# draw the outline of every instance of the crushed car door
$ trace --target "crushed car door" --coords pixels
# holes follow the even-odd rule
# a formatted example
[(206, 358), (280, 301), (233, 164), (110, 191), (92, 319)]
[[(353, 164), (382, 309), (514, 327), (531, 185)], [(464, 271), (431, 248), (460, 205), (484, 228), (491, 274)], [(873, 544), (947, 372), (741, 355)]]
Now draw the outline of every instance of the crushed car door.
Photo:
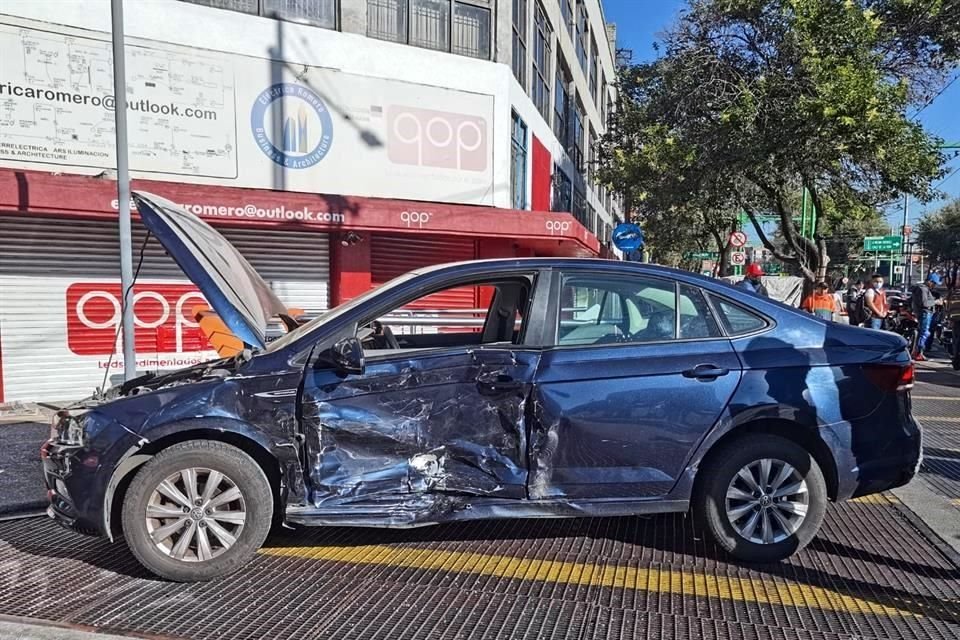
[(307, 366), (302, 393), (302, 421), (311, 504), (319, 510), (362, 516), (365, 523), (388, 525), (428, 523), (439, 513), (463, 508), (480, 497), (523, 499), (527, 480), (527, 440), (525, 412), (541, 352), (521, 344), (523, 332), (514, 330), (515, 309), (502, 309), (503, 296), (495, 294), (480, 337), (465, 345), (450, 345), (449, 336), (438, 335), (437, 347), (373, 349), (368, 352), (363, 374), (345, 376), (318, 362)]

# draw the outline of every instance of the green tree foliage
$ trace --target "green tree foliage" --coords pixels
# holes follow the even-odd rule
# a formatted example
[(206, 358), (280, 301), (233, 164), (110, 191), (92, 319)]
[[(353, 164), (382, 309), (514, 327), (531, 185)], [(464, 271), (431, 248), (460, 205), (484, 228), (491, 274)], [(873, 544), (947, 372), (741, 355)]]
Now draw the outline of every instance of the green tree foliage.
[[(649, 216), (690, 208), (691, 201), (707, 211), (746, 211), (765, 247), (811, 280), (825, 275), (830, 256), (827, 232), (851, 219), (874, 219), (877, 206), (905, 193), (924, 201), (935, 195), (930, 183), (943, 174), (944, 157), (935, 138), (907, 115), (911, 106), (920, 106), (935, 95), (958, 56), (960, 37), (960, 0), (690, 0), (689, 7), (665, 37), (661, 58), (651, 63), (623, 67), (621, 75), (621, 101), (614, 125), (601, 146), (602, 178), (624, 193), (626, 203), (643, 224)], [(820, 214), (813, 239), (801, 236), (793, 204), (804, 187)], [(761, 218), (770, 215), (777, 217), (784, 242), (778, 246), (762, 231)]]
[(957, 199), (932, 214), (928, 215), (922, 219), (917, 226), (917, 238), (930, 258), (931, 265), (938, 265), (951, 266), (960, 264), (960, 199)]

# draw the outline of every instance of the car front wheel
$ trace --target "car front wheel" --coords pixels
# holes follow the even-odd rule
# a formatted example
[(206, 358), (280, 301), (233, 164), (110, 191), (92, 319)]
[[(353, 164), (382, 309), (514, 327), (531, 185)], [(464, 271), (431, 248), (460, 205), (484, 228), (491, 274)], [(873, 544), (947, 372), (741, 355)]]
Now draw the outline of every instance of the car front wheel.
[(823, 520), (828, 498), (823, 474), (813, 457), (803, 448), (790, 440), (770, 435), (751, 435), (729, 443), (712, 455), (700, 471), (701, 476), (694, 499), (694, 514), (703, 529), (708, 531), (720, 546), (737, 558), (749, 562), (770, 562), (782, 560), (803, 548), (814, 538)]
[(195, 440), (176, 444), (160, 452), (139, 470), (125, 496), (122, 515), (124, 536), (130, 549), (141, 564), (160, 577), (182, 582), (204, 581), (227, 575), (247, 563), (263, 543), (271, 527), (273, 508), (271, 487), (263, 471), (253, 459), (238, 448), (217, 441)]

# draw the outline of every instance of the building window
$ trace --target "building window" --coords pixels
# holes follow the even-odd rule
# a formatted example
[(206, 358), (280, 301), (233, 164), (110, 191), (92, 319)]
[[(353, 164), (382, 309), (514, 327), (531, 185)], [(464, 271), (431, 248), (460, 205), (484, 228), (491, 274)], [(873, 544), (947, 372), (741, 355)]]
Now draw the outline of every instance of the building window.
[(585, 193), (578, 188), (573, 193), (571, 212), (574, 218), (584, 226), (589, 231), (593, 232), (596, 230), (591, 228), (588, 211), (588, 207), (586, 199)]
[(491, 35), (491, 21), (490, 0), (367, 0), (367, 33), (369, 37), (484, 59), (490, 59)]
[(490, 59), (491, 27), (491, 13), (489, 9), (461, 2), (454, 2), (454, 9), (453, 48), (452, 52), (461, 55), (483, 59)]
[(605, 78), (605, 74), (601, 71), (601, 90), (599, 100), (599, 105), (601, 112), (601, 123), (605, 130), (608, 127), (607, 112), (608, 95), (606, 79)]
[(423, 48), (445, 51), (449, 51), (450, 41), (450, 12), (451, 6), (449, 0), (411, 0), (411, 16), (410, 21), (409, 44)]
[(599, 58), (597, 46), (592, 37), (591, 39), (591, 55), (588, 82), (589, 80), (589, 88), (594, 104), (599, 104), (598, 82), (599, 70)]
[(374, 38), (398, 42), (406, 42), (408, 10), (407, 0), (368, 0), (367, 7), (367, 35)]
[(568, 33), (573, 40), (574, 36), (574, 32), (573, 28), (574, 24), (573, 11), (573, 2), (576, 0), (560, 0), (562, 17)]
[(559, 212), (571, 212), (572, 180), (563, 172), (559, 165), (554, 163), (552, 181), (552, 195), (551, 210)]
[(571, 102), (569, 92), (570, 75), (562, 60), (558, 58), (557, 69), (555, 78), (554, 123), (554, 133), (566, 150), (568, 145), (569, 135)]
[(589, 34), (589, 26), (586, 6), (584, 0), (580, 0), (578, 4), (578, 10), (576, 26), (576, 36), (575, 41), (577, 57), (581, 68), (585, 74), (588, 72), (587, 45)]
[(588, 126), (588, 130), (587, 163), (586, 169), (588, 181), (595, 184), (596, 178), (596, 136), (592, 126)]
[(513, 209), (526, 209), (526, 177), (527, 155), (527, 126), (514, 111), (512, 115), (511, 173), (511, 200)]
[(577, 171), (582, 174), (584, 170), (584, 130), (585, 112), (578, 99), (575, 111), (571, 108), (572, 114), (570, 132), (566, 149), (572, 160)]
[(338, 8), (339, 0), (183, 0), (192, 3), (217, 8), (230, 10), (288, 21), (300, 22), (330, 29), (337, 29)]
[(552, 58), (552, 44), (553, 31), (542, 4), (537, 0), (535, 10), (534, 49), (533, 56), (532, 99), (542, 116), (549, 122), (550, 116), (550, 65)]
[(513, 35), (512, 46), (512, 67), (515, 78), (526, 89), (526, 82), (527, 30), (527, 0), (512, 0), (512, 31)]

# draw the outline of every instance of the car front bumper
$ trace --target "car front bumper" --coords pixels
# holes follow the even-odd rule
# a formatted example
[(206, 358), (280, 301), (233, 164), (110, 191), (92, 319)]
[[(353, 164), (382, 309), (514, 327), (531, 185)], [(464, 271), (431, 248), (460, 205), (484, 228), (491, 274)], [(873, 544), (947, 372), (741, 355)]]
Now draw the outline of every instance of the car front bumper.
[(97, 489), (103, 484), (97, 474), (99, 461), (95, 453), (73, 446), (68, 446), (48, 441), (41, 448), (44, 480), (50, 504), (46, 514), (63, 526), (85, 534), (102, 535), (102, 492)]

